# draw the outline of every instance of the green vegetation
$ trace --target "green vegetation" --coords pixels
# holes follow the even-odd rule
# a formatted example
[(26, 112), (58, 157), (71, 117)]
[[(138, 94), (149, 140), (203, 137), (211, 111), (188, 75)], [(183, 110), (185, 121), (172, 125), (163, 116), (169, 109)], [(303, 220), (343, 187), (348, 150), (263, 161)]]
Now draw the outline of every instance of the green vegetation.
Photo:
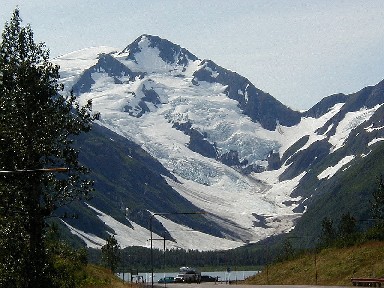
[[(127, 287), (127, 283), (123, 284), (123, 281), (114, 274), (110, 267), (106, 267), (88, 263), (88, 259), (89, 257), (87, 249), (83, 248), (79, 249), (75, 249), (65, 241), (61, 240), (60, 227), (54, 223), (51, 223), (45, 237), (45, 246), (47, 250), (50, 268), (51, 266), (50, 275), (51, 287), (74, 288), (78, 287), (81, 288), (101, 287), (99, 288), (120, 287)], [(112, 237), (111, 237), (108, 243), (113, 244)], [(116, 250), (112, 248), (112, 252), (116, 252)], [(116, 248), (114, 244), (110, 247)]]
[(375, 241), (343, 248), (326, 248), (317, 253), (313, 251), (304, 253), (292, 260), (275, 263), (264, 268), (261, 273), (246, 280), (246, 284), (271, 284), (278, 285), (282, 284), (301, 285), (351, 285), (351, 277), (380, 277), (384, 275), (384, 264), (383, 260), (384, 254), (384, 242)]
[[(155, 272), (172, 271), (177, 271), (182, 266), (190, 266), (198, 268), (205, 271), (210, 271), (225, 270), (229, 267), (238, 270), (257, 270), (264, 265), (265, 258), (260, 250), (254, 251), (249, 247), (245, 248), (224, 251), (201, 251), (193, 250), (173, 249), (164, 251), (157, 249), (153, 249), (153, 265)], [(128, 247), (121, 250), (120, 255), (119, 267), (117, 267), (117, 271), (123, 271), (137, 270), (140, 272), (147, 272), (151, 271), (151, 262), (150, 249), (143, 247)], [(103, 264), (101, 251), (96, 249), (89, 249), (89, 262), (99, 265)]]
[(138, 285), (130, 283), (123, 283), (123, 281), (117, 277), (108, 269), (99, 266), (93, 265), (88, 264), (85, 268), (85, 272), (88, 278), (80, 287), (85, 288), (109, 288), (132, 287), (139, 287)]
[(384, 277), (384, 263), (382, 260), (384, 256), (384, 227), (383, 223), (384, 219), (384, 182), (382, 177), (377, 178), (377, 186), (372, 193), (373, 199), (371, 203), (372, 218), (373, 226), (364, 231), (358, 232), (356, 229), (356, 221), (349, 213), (343, 214), (338, 222), (338, 226), (334, 228), (334, 221), (327, 217), (322, 218), (321, 233), (317, 247), (311, 250), (304, 250), (298, 251), (295, 255), (292, 253), (282, 253), (291, 257), (277, 257), (275, 264), (265, 266), (262, 273), (245, 281), (249, 284), (292, 284), (311, 285), (315, 284), (324, 285), (351, 285), (351, 277)]
[[(90, 101), (84, 106), (80, 106), (73, 95), (64, 96), (60, 94), (62, 87), (58, 82), (59, 76), (59, 67), (49, 62), (49, 52), (42, 43), (36, 44), (30, 26), (22, 27), (18, 8), (16, 9), (10, 21), (5, 25), (0, 46), (0, 168), (1, 172), (0, 177), (0, 287), (73, 287), (79, 272), (77, 268), (84, 262), (78, 254), (70, 252), (58, 243), (54, 249), (46, 238), (46, 219), (58, 208), (76, 199), (88, 196), (93, 190), (93, 182), (85, 176), (88, 170), (78, 162), (78, 152), (73, 146), (73, 138), (83, 132), (88, 132), (97, 116), (92, 114)], [(67, 279), (59, 279), (65, 275)]]
[(107, 239), (105, 244), (101, 249), (102, 255), (102, 259), (105, 264), (111, 271), (115, 273), (117, 268), (120, 261), (120, 246), (117, 241), (113, 235), (110, 235)]
[[(372, 196), (377, 187), (377, 181), (384, 170), (384, 161), (378, 161), (378, 159), (382, 159), (384, 154), (384, 145), (379, 143), (375, 146), (368, 147), (373, 150), (364, 157), (357, 157), (351, 166), (347, 169), (338, 173), (334, 176), (319, 185), (317, 177), (325, 168), (336, 164), (328, 161), (334, 158), (339, 160), (339, 156), (334, 155), (337, 151), (330, 155), (325, 162), (318, 166), (314, 166), (308, 173), (303, 180), (301, 191), (295, 191), (293, 196), (299, 195), (303, 195), (312, 199), (308, 204), (306, 212), (297, 222), (292, 234), (299, 235), (305, 235), (307, 237), (307, 243), (315, 243), (320, 235), (320, 229), (322, 220), (326, 217), (333, 220), (333, 224), (337, 227), (342, 215), (349, 212), (356, 220), (357, 229), (361, 231), (366, 229), (373, 224), (370, 219), (374, 218), (371, 209)], [(349, 152), (341, 149), (338, 153), (344, 152), (347, 156)]]

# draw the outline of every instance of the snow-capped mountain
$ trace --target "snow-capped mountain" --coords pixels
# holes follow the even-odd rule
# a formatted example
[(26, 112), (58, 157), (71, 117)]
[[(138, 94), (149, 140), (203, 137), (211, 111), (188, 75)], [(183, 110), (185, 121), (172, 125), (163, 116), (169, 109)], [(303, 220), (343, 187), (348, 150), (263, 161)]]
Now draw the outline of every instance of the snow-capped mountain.
[[(59, 57), (53, 61), (61, 67), (61, 77), (67, 91), (73, 90), (80, 102), (93, 101), (94, 110), (100, 112), (101, 117), (91, 134), (83, 136), (79, 142), (83, 162), (93, 170), (96, 192), (94, 200), (69, 208), (66, 212), (75, 211), (80, 215), (78, 220), (64, 220), (72, 233), (78, 235), (89, 246), (101, 247), (107, 232), (115, 234), (121, 246), (148, 246), (148, 222), (153, 220), (157, 238), (166, 235), (174, 240), (169, 246), (203, 250), (228, 249), (290, 231), (295, 228), (322, 194), (314, 190), (341, 171), (345, 171), (355, 162), (365, 158), (384, 139), (383, 122), (384, 83), (348, 96), (340, 94), (327, 97), (306, 112), (294, 111), (256, 87), (245, 78), (210, 61), (200, 59), (185, 49), (157, 36), (143, 35), (122, 50), (105, 47), (86, 49)], [(207, 213), (195, 215), (173, 214), (172, 213), (203, 211)], [(170, 215), (152, 215), (169, 212)], [(357, 139), (362, 141), (358, 146)]]

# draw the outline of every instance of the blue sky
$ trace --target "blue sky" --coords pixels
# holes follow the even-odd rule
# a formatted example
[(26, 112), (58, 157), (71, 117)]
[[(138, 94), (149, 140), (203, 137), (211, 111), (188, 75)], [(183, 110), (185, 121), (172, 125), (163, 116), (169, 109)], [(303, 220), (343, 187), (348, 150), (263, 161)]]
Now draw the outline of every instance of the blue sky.
[(24, 25), (30, 23), (35, 35), (35, 40), (45, 42), (53, 57), (91, 46), (110, 46), (122, 49), (142, 34), (158, 35), (184, 47), (201, 59), (211, 59), (219, 65), (245, 76), (257, 87), (270, 94), (286, 105), (296, 109), (308, 109), (326, 96), (336, 93), (350, 93), (355, 92), (368, 85), (374, 85), (384, 78), (384, 1), (380, 0), (249, 0), (212, 0), (208, 1), (192, 0), (188, 1), (174, 0), (80, 0), (18, 0), (6, 0), (1, 2), (0, 19), (1, 28), (10, 18), (13, 10), (18, 5)]

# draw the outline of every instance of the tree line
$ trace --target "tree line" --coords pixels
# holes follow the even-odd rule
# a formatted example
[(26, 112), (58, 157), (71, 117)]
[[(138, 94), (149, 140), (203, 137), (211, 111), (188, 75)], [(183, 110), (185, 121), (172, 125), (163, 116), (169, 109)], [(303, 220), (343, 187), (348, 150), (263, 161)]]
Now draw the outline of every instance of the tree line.
[[(228, 267), (232, 269), (241, 269), (245, 267), (248, 269), (254, 269), (265, 265), (266, 260), (265, 253), (258, 253), (249, 249), (237, 249), (222, 251), (209, 251), (187, 250), (178, 248), (176, 249), (170, 249), (162, 250), (156, 248), (152, 250), (153, 256), (153, 268), (157, 271), (174, 271), (180, 267), (186, 266), (209, 270), (212, 269), (225, 271)], [(105, 265), (115, 271), (121, 271), (138, 270), (141, 272), (150, 272), (152, 267), (151, 258), (151, 249), (144, 247), (127, 247), (113, 254), (111, 249), (107, 252), (97, 249), (89, 249), (89, 261), (98, 264)], [(113, 260), (107, 260), (108, 257), (115, 257), (116, 263), (112, 264)]]

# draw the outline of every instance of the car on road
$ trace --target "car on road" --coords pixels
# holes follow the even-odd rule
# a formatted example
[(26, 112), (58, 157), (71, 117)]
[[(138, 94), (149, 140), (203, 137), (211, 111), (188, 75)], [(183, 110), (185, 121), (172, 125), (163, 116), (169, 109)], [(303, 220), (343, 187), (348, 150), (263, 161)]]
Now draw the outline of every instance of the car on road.
[(200, 283), (201, 281), (201, 273), (194, 268), (188, 267), (181, 267), (179, 271), (179, 273), (175, 278), (175, 283)]
[(217, 282), (218, 278), (216, 277), (211, 276), (207, 275), (201, 275), (201, 282)]
[(173, 277), (165, 277), (160, 279), (159, 278), (158, 283), (173, 283), (175, 282), (175, 278)]
[(179, 283), (184, 282), (184, 274), (179, 274), (175, 277), (174, 281), (175, 283)]

